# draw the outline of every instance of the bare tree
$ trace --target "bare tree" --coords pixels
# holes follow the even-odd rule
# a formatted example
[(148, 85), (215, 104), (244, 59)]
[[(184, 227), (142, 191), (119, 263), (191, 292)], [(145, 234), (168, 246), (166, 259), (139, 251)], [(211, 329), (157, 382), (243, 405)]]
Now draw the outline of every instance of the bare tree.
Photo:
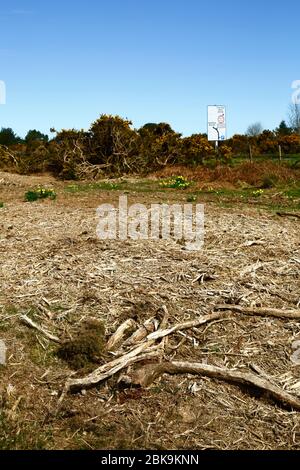
[(291, 103), (289, 107), (289, 111), (288, 116), (289, 120), (289, 124), (293, 131), (299, 134), (300, 134), (300, 104), (295, 103)]
[(256, 122), (256, 123), (251, 124), (248, 128), (246, 132), (246, 135), (250, 137), (254, 137), (260, 135), (263, 131), (263, 127), (261, 123), (260, 122)]

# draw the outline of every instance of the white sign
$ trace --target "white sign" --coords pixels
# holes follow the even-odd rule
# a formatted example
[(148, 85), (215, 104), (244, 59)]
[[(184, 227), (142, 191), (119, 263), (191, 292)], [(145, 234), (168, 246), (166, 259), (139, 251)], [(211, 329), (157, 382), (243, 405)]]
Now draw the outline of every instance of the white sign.
[(208, 141), (222, 141), (226, 140), (226, 111), (225, 106), (219, 105), (209, 106), (208, 107)]

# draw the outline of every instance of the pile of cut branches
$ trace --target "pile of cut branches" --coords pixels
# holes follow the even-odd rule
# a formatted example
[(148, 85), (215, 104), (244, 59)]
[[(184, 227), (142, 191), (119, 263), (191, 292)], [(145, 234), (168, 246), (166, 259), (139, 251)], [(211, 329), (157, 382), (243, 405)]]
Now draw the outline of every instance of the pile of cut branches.
[[(169, 314), (165, 305), (158, 310), (163, 313), (161, 321), (157, 318), (148, 319), (143, 325), (139, 326), (131, 319), (124, 321), (110, 338), (107, 344), (107, 349), (114, 356), (113, 360), (102, 365), (86, 376), (79, 378), (70, 377), (66, 383), (60, 398), (60, 403), (68, 392), (75, 392), (95, 386), (118, 373), (123, 371), (118, 380), (126, 386), (148, 387), (163, 374), (188, 374), (205, 376), (211, 378), (258, 389), (269, 398), (286, 407), (296, 410), (300, 410), (300, 400), (291, 394), (284, 391), (260, 369), (256, 368), (254, 373), (249, 371), (245, 373), (237, 370), (214, 366), (201, 363), (173, 361), (167, 357), (167, 345), (168, 339), (173, 333), (200, 327), (211, 322), (234, 319), (237, 311), (239, 315), (252, 315), (277, 317), (287, 319), (300, 319), (300, 310), (282, 310), (270, 308), (245, 308), (233, 305), (221, 305), (215, 307), (216, 312), (202, 316), (196, 319), (168, 327)], [(134, 331), (128, 338), (128, 332)], [(227, 309), (231, 312), (223, 312)]]

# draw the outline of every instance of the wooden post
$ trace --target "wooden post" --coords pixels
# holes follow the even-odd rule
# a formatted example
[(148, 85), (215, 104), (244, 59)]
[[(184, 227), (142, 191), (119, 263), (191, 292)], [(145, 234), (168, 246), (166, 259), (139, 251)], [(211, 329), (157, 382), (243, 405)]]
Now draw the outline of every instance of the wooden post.
[(279, 157), (280, 163), (282, 160), (282, 149), (280, 144), (279, 146)]
[(251, 145), (249, 143), (249, 152), (250, 162), (252, 163), (253, 162), (253, 158), (252, 149)]

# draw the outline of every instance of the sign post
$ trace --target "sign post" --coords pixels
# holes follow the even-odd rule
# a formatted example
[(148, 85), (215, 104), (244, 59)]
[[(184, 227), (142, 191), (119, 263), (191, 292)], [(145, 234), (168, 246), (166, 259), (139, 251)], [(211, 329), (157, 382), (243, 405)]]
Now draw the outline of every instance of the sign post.
[(207, 119), (208, 127), (208, 141), (214, 141), (215, 143), (216, 152), (218, 153), (219, 146), (219, 142), (225, 141), (227, 132), (226, 123), (226, 110), (225, 106), (221, 105), (208, 105), (208, 115)]

